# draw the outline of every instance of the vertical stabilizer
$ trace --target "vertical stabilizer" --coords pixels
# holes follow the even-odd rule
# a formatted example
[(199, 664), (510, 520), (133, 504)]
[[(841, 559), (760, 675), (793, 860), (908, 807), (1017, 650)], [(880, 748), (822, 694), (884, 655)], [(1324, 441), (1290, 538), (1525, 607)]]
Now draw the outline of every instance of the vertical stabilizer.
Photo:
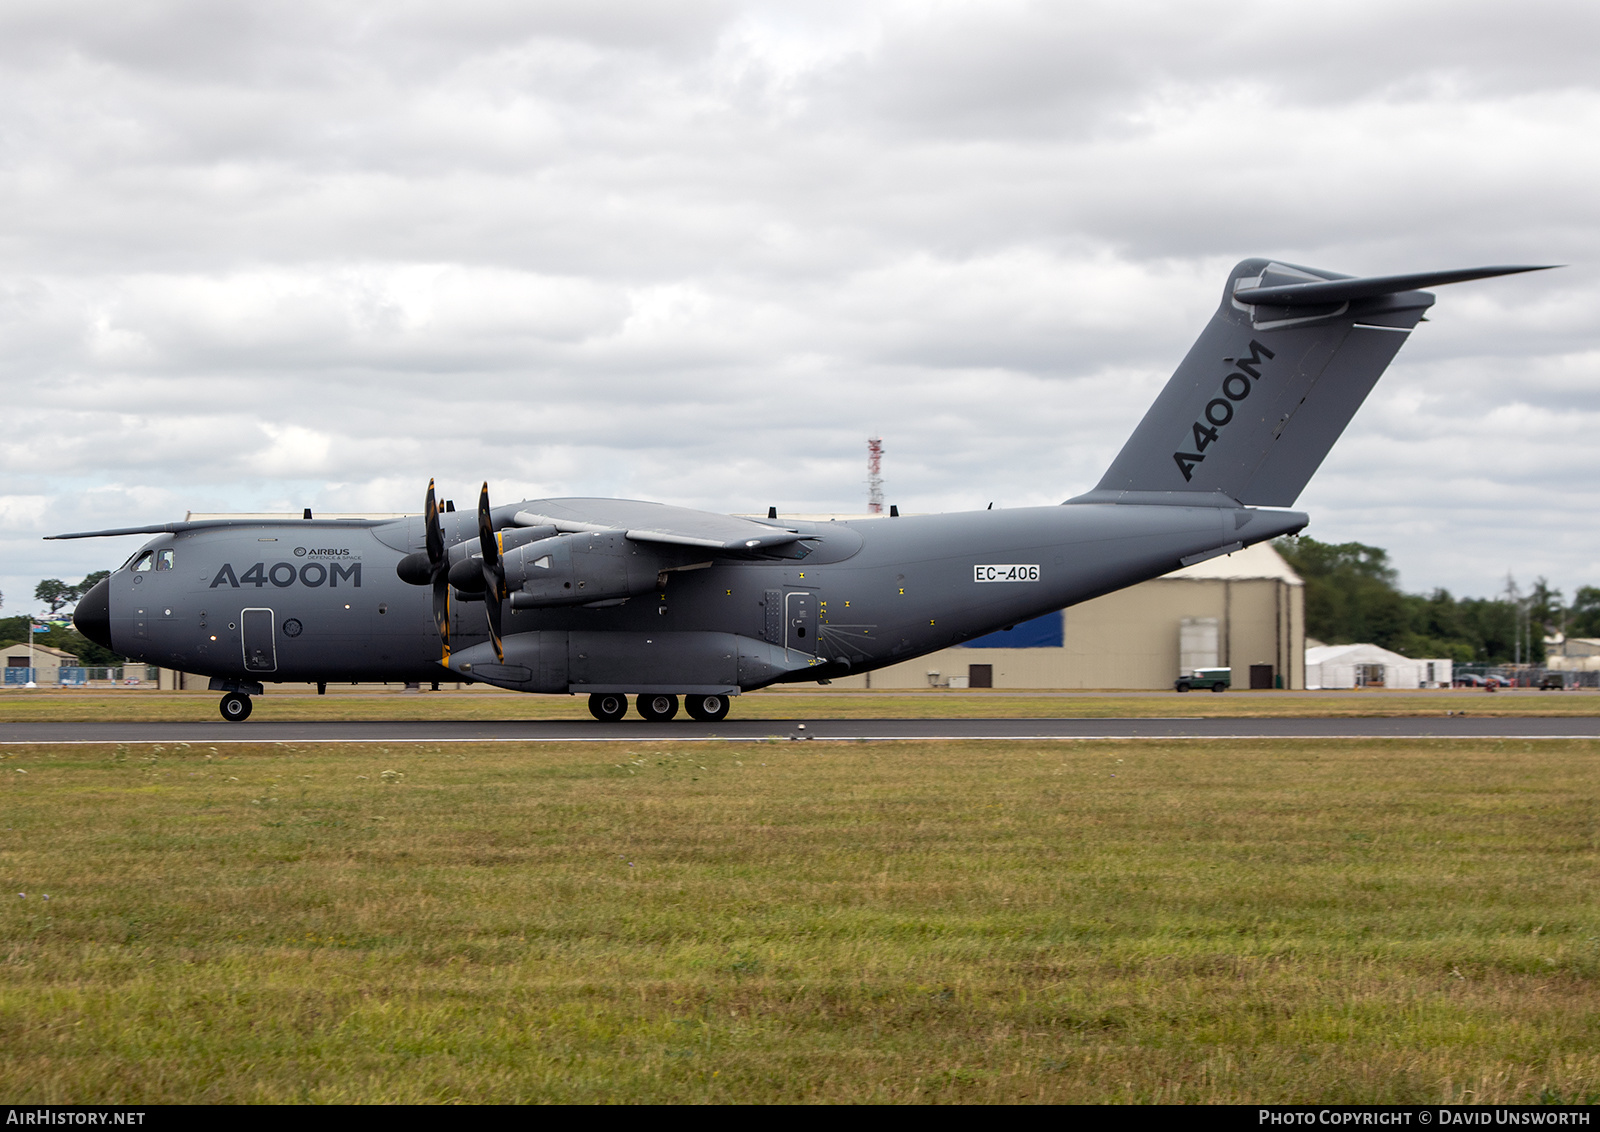
[(1258, 506), (1290, 507), (1434, 299), (1422, 287), (1531, 270), (1535, 267), (1496, 267), (1363, 279), (1253, 258), (1233, 268), (1218, 310), (1093, 492), (1071, 502), (1134, 502), (1147, 493), (1175, 493)]

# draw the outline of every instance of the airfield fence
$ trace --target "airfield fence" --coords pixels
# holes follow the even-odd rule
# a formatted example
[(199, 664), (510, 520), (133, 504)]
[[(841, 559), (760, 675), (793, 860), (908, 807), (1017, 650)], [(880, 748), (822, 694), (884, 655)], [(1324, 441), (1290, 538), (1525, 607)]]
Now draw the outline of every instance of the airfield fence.
[[(159, 667), (140, 664), (130, 664), (119, 666), (62, 666), (54, 670), (56, 685), (67, 687), (84, 687), (94, 684), (140, 685), (158, 683)], [(37, 667), (5, 667), (3, 671), (3, 683), (9, 686), (24, 686), (29, 683), (50, 682), (50, 670)]]
[(1600, 671), (1578, 671), (1550, 668), (1542, 666), (1492, 665), (1456, 665), (1453, 669), (1453, 680), (1460, 685), (1466, 677), (1480, 680), (1497, 679), (1504, 685), (1514, 687), (1539, 687), (1547, 675), (1555, 674), (1563, 677), (1568, 688), (1600, 688)]

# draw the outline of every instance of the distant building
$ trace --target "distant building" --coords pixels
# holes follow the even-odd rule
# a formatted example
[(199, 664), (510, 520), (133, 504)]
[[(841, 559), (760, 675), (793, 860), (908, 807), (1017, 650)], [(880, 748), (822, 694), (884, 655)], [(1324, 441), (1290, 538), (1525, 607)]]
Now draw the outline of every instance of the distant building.
[(1546, 638), (1546, 667), (1552, 670), (1582, 672), (1600, 671), (1600, 638), (1570, 638), (1558, 636)]
[(4, 683), (9, 684), (26, 684), (26, 677), (22, 675), (31, 665), (34, 671), (33, 681), (41, 685), (58, 683), (58, 670), (62, 667), (76, 667), (81, 663), (75, 655), (41, 644), (33, 644), (31, 660), (29, 644), (25, 642), (4, 647), (2, 651), (6, 673)]
[(1082, 688), (1171, 689), (1179, 676), (1199, 667), (1232, 667), (1235, 688), (1304, 687), (1304, 583), (1270, 544), (1262, 543), (974, 640), (962, 645), (860, 676), (833, 680), (834, 686), (884, 688), (933, 686), (1062, 689)]
[(1450, 687), (1453, 679), (1453, 662), (1448, 659), (1412, 659), (1371, 644), (1350, 644), (1346, 645), (1316, 645), (1305, 650), (1305, 687), (1310, 690), (1373, 687), (1414, 689), (1428, 687)]

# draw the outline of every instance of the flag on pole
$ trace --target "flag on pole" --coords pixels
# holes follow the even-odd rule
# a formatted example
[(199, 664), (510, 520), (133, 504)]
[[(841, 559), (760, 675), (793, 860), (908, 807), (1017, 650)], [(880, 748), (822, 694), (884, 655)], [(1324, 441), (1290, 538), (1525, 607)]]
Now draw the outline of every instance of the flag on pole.
[(31, 631), (36, 634), (41, 633), (46, 633), (50, 631), (51, 626), (35, 622), (31, 622)]

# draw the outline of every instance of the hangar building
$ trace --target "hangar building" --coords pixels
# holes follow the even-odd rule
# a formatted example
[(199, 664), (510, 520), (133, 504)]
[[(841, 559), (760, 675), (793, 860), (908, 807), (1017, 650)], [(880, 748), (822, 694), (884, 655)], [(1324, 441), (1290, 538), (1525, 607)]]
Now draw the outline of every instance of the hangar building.
[(41, 644), (34, 644), (31, 653), (28, 643), (21, 643), (7, 646), (2, 650), (6, 672), (5, 683), (10, 684), (24, 684), (31, 670), (33, 680), (40, 685), (56, 685), (59, 679), (58, 672), (61, 667), (75, 667), (81, 663), (75, 655)]

